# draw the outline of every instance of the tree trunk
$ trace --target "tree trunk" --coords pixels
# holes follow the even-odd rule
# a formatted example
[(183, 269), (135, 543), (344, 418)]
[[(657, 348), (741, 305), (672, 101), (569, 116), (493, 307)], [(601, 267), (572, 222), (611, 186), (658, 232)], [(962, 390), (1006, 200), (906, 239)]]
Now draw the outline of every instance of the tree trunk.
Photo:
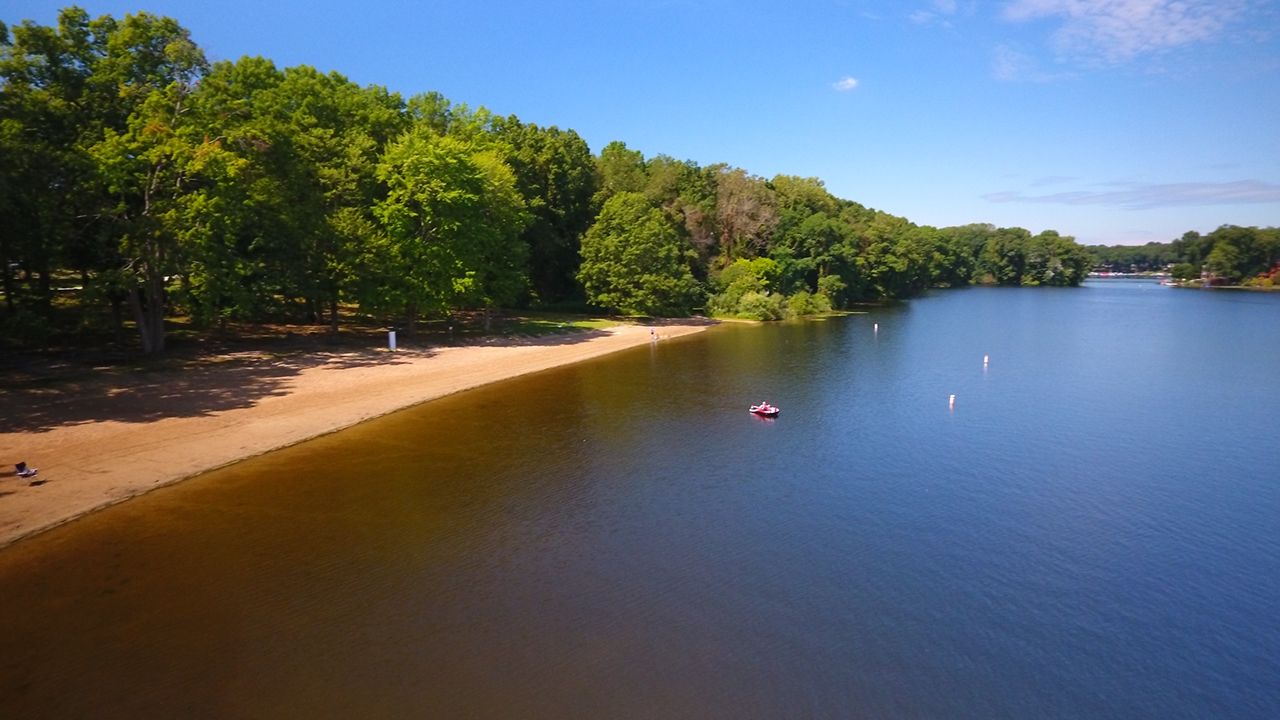
[(0, 262), (6, 263), (0, 270), (3, 274), (3, 290), (5, 294), (7, 311), (11, 314), (16, 313), (16, 302), (14, 297), (16, 288), (12, 278), (6, 255), (0, 254)]
[(329, 311), (330, 329), (332, 333), (336, 335), (339, 331), (338, 310), (338, 297), (336, 291), (331, 294), (329, 301)]
[(166, 345), (166, 340), (164, 327), (165, 313), (165, 301), (163, 284), (161, 280), (157, 279), (151, 283), (149, 304), (152, 309), (150, 313), (151, 331), (153, 338), (153, 346), (158, 354), (164, 352)]
[(152, 354), (154, 350), (151, 343), (151, 338), (147, 329), (149, 326), (141, 297), (141, 292), (136, 288), (130, 288), (128, 295), (128, 303), (136, 325), (138, 329), (144, 354)]
[(11, 315), (16, 311), (16, 302), (14, 296), (15, 288), (9, 263), (11, 259), (8, 240), (9, 232), (0, 233), (0, 271), (0, 277), (6, 301), (6, 308)]
[(52, 288), (51, 274), (47, 266), (41, 268), (39, 272), (39, 306), (47, 313), (52, 310), (53, 305), (52, 300), (53, 295)]
[(128, 298), (131, 310), (139, 330), (143, 352), (148, 355), (162, 353), (165, 348), (164, 323), (164, 304), (162, 283), (157, 279), (147, 279), (141, 289), (135, 287), (130, 290)]
[(124, 331), (124, 317), (122, 305), (124, 300), (117, 291), (113, 290), (110, 295), (110, 301), (113, 329), (115, 340), (118, 345), (123, 345), (125, 340)]

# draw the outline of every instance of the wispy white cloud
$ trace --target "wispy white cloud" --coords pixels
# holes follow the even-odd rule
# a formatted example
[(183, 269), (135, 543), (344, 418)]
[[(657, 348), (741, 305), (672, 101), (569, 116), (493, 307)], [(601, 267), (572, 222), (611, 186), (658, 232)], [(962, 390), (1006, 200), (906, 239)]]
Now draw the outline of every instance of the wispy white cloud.
[(842, 92), (846, 92), (854, 90), (859, 85), (859, 81), (855, 78), (851, 76), (847, 76), (832, 84), (832, 87), (836, 90)]
[(913, 23), (921, 25), (931, 24), (936, 22), (945, 27), (952, 27), (947, 18), (956, 14), (959, 9), (956, 0), (933, 0), (927, 8), (916, 9), (908, 15), (908, 19)]
[(991, 202), (1002, 203), (1031, 203), (1108, 206), (1131, 210), (1143, 210), (1167, 207), (1231, 205), (1240, 204), (1280, 203), (1280, 185), (1252, 179), (1220, 183), (1200, 182), (1155, 184), (1124, 182), (1108, 183), (1105, 190), (1064, 192), (1040, 195), (1026, 194), (1016, 191), (1006, 191), (987, 194), (981, 197)]
[(1017, 81), (1037, 71), (1037, 64), (1033, 58), (1006, 45), (996, 45), (992, 61), (992, 71), (996, 79), (1007, 81)]
[(1141, 55), (1212, 40), (1221, 36), (1227, 27), (1243, 17), (1249, 9), (1249, 0), (1010, 0), (1003, 6), (1002, 18), (1014, 22), (1054, 19), (1062, 21), (1052, 37), (1055, 50), (1063, 57), (1097, 63), (1118, 64)]
[(1005, 44), (995, 46), (992, 57), (992, 74), (998, 80), (1009, 82), (1033, 82), (1038, 83), (1055, 81), (1071, 77), (1071, 73), (1045, 71), (1035, 57)]

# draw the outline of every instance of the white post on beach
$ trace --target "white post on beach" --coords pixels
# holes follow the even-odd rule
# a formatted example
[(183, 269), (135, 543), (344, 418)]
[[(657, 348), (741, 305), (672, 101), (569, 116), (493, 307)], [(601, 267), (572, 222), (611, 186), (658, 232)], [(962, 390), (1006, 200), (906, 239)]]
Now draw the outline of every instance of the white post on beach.
[(395, 351), (397, 347), (396, 338), (396, 330), (388, 330), (388, 347), (390, 351)]

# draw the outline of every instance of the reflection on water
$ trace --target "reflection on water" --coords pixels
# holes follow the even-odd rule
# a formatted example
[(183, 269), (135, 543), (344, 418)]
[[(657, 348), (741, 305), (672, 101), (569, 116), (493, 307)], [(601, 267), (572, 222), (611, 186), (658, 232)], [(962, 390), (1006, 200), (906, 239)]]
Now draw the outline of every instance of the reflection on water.
[[(1280, 499), (1273, 480), (1280, 297), (1187, 292), (1130, 283), (1096, 283), (1080, 290), (953, 290), (869, 315), (782, 326), (730, 327), (454, 396), (162, 490), (0, 552), (0, 717), (1275, 717), (1280, 637)], [(750, 416), (746, 406), (765, 398), (784, 408), (776, 422)]]

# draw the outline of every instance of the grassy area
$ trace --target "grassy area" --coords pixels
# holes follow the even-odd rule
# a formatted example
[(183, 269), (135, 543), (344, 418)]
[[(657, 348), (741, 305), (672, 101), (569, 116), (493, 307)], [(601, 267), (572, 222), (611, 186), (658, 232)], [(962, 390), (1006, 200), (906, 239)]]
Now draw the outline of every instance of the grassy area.
[(523, 312), (518, 314), (506, 316), (493, 322), (491, 332), (506, 335), (521, 335), (532, 336), (557, 335), (602, 329), (622, 324), (622, 321), (606, 318), (556, 313)]

